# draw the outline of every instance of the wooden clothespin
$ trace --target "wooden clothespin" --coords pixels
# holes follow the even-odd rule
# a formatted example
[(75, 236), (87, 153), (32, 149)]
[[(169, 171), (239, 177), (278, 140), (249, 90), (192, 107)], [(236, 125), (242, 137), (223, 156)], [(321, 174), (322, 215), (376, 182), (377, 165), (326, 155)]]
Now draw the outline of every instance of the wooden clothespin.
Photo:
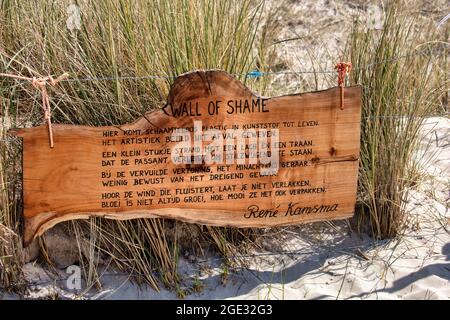
[(335, 65), (335, 69), (337, 70), (338, 74), (338, 84), (340, 87), (340, 109), (343, 110), (344, 108), (344, 94), (345, 78), (346, 74), (350, 72), (353, 65), (349, 62), (340, 62)]

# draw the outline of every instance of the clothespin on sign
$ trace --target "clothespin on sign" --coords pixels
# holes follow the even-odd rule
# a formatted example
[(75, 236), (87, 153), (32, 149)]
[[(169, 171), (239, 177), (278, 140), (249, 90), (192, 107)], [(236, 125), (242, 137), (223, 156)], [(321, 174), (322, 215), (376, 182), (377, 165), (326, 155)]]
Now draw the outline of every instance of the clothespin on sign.
[(344, 108), (344, 94), (345, 78), (347, 74), (351, 71), (352, 64), (349, 62), (341, 62), (337, 64), (336, 63), (335, 69), (337, 70), (338, 74), (338, 84), (340, 87), (340, 109), (343, 110)]
[(46, 86), (48, 82), (51, 86), (54, 86), (60, 81), (65, 79), (69, 77), (69, 73), (65, 73), (54, 80), (52, 76), (43, 77), (39, 78), (34, 77), (31, 79), (32, 85), (36, 88), (41, 91), (42, 101), (42, 106), (44, 113), (44, 118), (47, 123), (49, 135), (49, 140), (50, 148), (53, 148), (54, 146), (52, 127), (51, 116), (51, 112), (48, 94)]

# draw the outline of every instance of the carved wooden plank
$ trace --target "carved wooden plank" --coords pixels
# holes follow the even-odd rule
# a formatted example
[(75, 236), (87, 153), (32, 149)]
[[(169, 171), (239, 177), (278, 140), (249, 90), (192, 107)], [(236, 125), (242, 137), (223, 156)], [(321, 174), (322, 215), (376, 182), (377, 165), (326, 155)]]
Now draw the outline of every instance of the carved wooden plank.
[[(46, 126), (11, 131), (23, 139), (23, 185), (25, 226), (24, 242), (29, 243), (33, 238), (61, 221), (98, 216), (115, 219), (129, 219), (143, 217), (161, 217), (208, 225), (243, 227), (269, 227), (351, 217), (355, 206), (359, 151), (361, 90), (359, 86), (345, 88), (345, 109), (340, 111), (340, 93), (338, 87), (323, 91), (268, 98), (259, 97), (227, 73), (219, 71), (197, 71), (180, 76), (173, 84), (166, 105), (163, 109), (147, 114), (133, 123), (117, 127), (96, 127), (65, 125), (53, 125), (55, 147), (48, 148), (48, 134)], [(208, 149), (207, 153), (217, 158), (201, 158), (206, 153), (181, 152), (179, 139), (183, 136), (173, 136), (176, 128), (185, 128), (190, 132), (191, 144), (194, 149), (196, 137), (212, 138), (201, 142), (202, 147), (223, 141), (225, 146)], [(235, 138), (244, 132), (247, 136), (243, 150)], [(225, 161), (234, 159), (231, 164), (217, 163), (221, 151)], [(179, 159), (192, 160), (199, 163), (177, 163)], [(218, 130), (213, 141), (211, 128)]]

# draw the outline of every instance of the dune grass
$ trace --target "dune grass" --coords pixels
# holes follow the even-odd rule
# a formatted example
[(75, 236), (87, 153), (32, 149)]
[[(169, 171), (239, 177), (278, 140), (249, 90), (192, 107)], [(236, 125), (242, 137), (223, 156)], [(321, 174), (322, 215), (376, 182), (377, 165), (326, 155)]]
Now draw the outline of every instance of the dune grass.
[(20, 178), (14, 175), (9, 175), (11, 168), (17, 169), (21, 162), (15, 160), (21, 157), (17, 145), (6, 143), (7, 137), (5, 127), (5, 123), (0, 123), (0, 221), (0, 288), (4, 288), (7, 290), (14, 290), (23, 293), (24, 285), (21, 268), (22, 264), (22, 255), (20, 243), (19, 221), (20, 205), (19, 199), (21, 194), (20, 189)]
[(363, 90), (359, 186), (360, 214), (359, 229), (367, 231), (377, 238), (392, 238), (403, 232), (406, 221), (405, 208), (408, 198), (408, 189), (420, 181), (421, 166), (413, 158), (418, 146), (419, 130), (425, 118), (433, 115), (444, 114), (443, 99), (449, 87), (448, 71), (444, 67), (448, 52), (448, 43), (438, 41), (439, 35), (434, 24), (421, 20), (418, 14), (412, 15), (401, 1), (388, 8), (382, 30), (367, 30), (364, 26), (364, 22), (356, 18), (349, 42), (349, 56), (355, 68), (351, 75), (351, 81), (356, 84), (362, 84)]

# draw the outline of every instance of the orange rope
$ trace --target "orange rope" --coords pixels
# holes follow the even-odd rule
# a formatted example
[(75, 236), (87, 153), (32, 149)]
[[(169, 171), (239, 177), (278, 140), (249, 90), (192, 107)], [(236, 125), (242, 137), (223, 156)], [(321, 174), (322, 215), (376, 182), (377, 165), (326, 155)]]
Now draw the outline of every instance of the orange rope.
[(34, 77), (32, 78), (15, 75), (9, 74), (0, 73), (0, 76), (12, 78), (14, 79), (30, 81), (35, 88), (41, 92), (42, 102), (42, 106), (44, 113), (44, 118), (47, 122), (48, 129), (49, 133), (49, 139), (50, 147), (53, 148), (54, 146), (51, 117), (51, 111), (47, 89), (47, 82), (54, 87), (58, 82), (63, 80), (69, 77), (69, 73), (65, 73), (55, 79), (51, 76), (44, 77), (38, 78)]
[(340, 62), (335, 65), (335, 69), (337, 70), (338, 74), (338, 84), (340, 87), (340, 107), (342, 111), (344, 108), (344, 90), (345, 78), (346, 74), (350, 72), (353, 65), (349, 62)]

